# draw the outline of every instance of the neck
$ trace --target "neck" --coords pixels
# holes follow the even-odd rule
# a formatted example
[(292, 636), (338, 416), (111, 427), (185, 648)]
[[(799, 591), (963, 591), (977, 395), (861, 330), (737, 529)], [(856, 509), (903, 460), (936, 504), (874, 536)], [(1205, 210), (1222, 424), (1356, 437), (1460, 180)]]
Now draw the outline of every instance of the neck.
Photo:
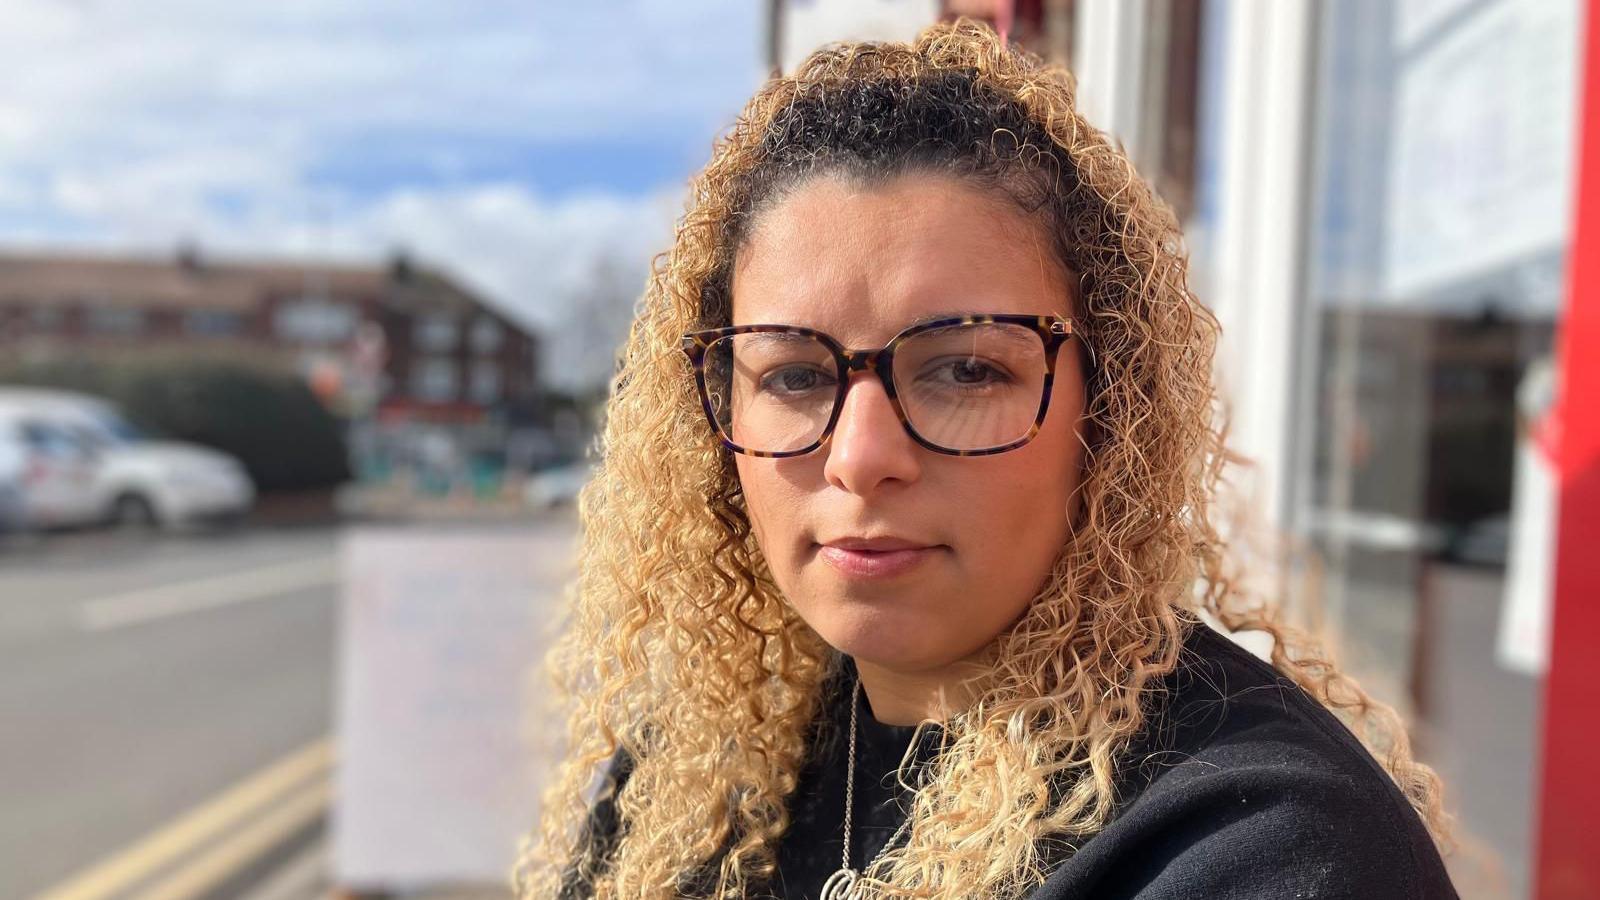
[(927, 718), (942, 723), (971, 704), (981, 687), (981, 682), (973, 682), (972, 678), (985, 670), (984, 666), (969, 658), (939, 668), (909, 672), (903, 672), (860, 659), (854, 661), (875, 721), (891, 725), (913, 725)]

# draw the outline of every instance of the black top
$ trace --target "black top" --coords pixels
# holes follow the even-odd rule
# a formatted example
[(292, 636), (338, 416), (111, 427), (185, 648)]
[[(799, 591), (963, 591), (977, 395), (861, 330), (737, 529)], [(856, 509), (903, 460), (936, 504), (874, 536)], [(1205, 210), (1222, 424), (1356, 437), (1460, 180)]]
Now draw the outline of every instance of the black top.
[[(1457, 896), (1422, 822), (1378, 763), (1332, 714), (1273, 668), (1202, 624), (1196, 624), (1186, 640), (1178, 668), (1163, 679), (1150, 724), (1119, 765), (1119, 807), (1112, 821), (1073, 853), (1052, 861), (1049, 879), (1030, 896), (1033, 900), (1227, 898), (1341, 898), (1427, 900)], [(813, 754), (790, 801), (794, 821), (777, 849), (779, 875), (770, 886), (774, 897), (817, 898), (823, 882), (841, 863), (848, 704), (840, 699), (813, 731)], [(862, 870), (901, 824), (912, 793), (895, 784), (894, 771), (917, 729), (877, 722), (863, 693), (858, 718), (856, 801), (851, 841), (851, 866)], [(919, 767), (939, 750), (940, 729), (925, 725), (904, 778), (915, 785)], [(602, 840), (614, 835), (615, 811), (608, 798), (597, 803), (591, 826)], [(849, 659), (842, 677), (829, 685), (829, 692), (846, 699), (855, 675)], [(624, 781), (629, 767), (620, 751), (611, 771)], [(564, 897), (586, 897), (580, 886), (569, 884)]]

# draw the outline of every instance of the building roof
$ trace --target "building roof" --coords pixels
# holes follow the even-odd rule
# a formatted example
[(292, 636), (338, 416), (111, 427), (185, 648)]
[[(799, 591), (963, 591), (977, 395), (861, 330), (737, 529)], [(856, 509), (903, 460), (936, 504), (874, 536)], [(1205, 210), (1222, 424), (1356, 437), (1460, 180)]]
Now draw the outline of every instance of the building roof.
[(312, 292), (344, 297), (378, 297), (407, 306), (425, 297), (431, 307), (443, 303), (466, 308), (487, 306), (480, 299), (437, 272), (408, 266), (358, 266), (318, 263), (214, 260), (181, 253), (166, 257), (0, 253), (0, 302), (79, 302), (102, 306), (201, 308), (245, 311), (257, 308), (264, 296)]

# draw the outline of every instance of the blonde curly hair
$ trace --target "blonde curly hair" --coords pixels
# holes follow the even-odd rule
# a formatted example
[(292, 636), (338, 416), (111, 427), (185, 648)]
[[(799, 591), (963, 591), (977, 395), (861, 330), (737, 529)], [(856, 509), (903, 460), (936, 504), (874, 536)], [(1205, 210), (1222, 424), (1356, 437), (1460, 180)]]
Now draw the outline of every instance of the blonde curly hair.
[[(612, 384), (597, 473), (579, 497), (582, 548), (567, 621), (547, 665), (568, 716), (563, 762), (545, 797), (540, 829), (523, 840), (512, 878), (520, 897), (555, 897), (564, 878), (581, 876), (599, 897), (745, 896), (770, 878), (824, 685), (838, 659), (777, 589), (753, 534), (731, 457), (707, 427), (679, 338), (687, 330), (729, 323), (729, 266), (752, 219), (785, 190), (817, 174), (843, 170), (867, 177), (921, 168), (939, 168), (1004, 191), (1045, 223), (1066, 266), (1082, 278), (1073, 309), (1093, 364), (1087, 369), (1086, 458), (1070, 537), (1021, 619), (993, 640), (994, 675), (972, 705), (944, 723), (944, 745), (915, 799), (909, 840), (870, 867), (862, 886), (883, 896), (958, 897), (1020, 895), (1045, 878), (1045, 844), (1078, 845), (1108, 824), (1120, 754), (1145, 725), (1154, 681), (1174, 669), (1187, 624), (1202, 610), (1229, 629), (1267, 632), (1275, 667), (1345, 719), (1368, 743), (1436, 837), (1446, 832), (1435, 774), (1412, 758), (1405, 729), (1392, 710), (1370, 699), (1308, 636), (1282, 623), (1272, 605), (1249, 597), (1235, 575), (1212, 511), (1220, 472), (1229, 460), (1211, 377), (1218, 322), (1190, 291), (1178, 224), (1117, 147), (1079, 115), (1070, 74), (1004, 44), (987, 27), (960, 22), (930, 27), (913, 44), (857, 43), (824, 47), (787, 77), (774, 77), (754, 96), (697, 180), (670, 253), (657, 259)], [(634, 765), (616, 800), (622, 838), (604, 853), (586, 834), (590, 785), (620, 747)], [(937, 136), (918, 129), (942, 120)]]

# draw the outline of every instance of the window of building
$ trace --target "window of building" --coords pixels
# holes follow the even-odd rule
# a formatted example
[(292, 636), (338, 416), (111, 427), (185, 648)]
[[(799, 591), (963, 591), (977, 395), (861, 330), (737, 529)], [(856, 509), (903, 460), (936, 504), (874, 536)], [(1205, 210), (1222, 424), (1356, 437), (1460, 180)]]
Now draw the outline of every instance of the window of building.
[(441, 352), (454, 349), (460, 338), (460, 329), (458, 320), (453, 313), (446, 311), (436, 311), (420, 314), (413, 324), (413, 342), (419, 350), (430, 352)]
[(473, 351), (480, 354), (491, 354), (498, 350), (503, 342), (504, 330), (498, 321), (486, 315), (480, 315), (475, 321), (472, 328), (470, 339)]
[(500, 367), (493, 361), (481, 360), (474, 363), (469, 390), (473, 402), (488, 405), (499, 401), (502, 388)]
[(65, 323), (65, 311), (61, 306), (48, 304), (35, 306), (31, 309), (30, 322), (32, 329), (38, 332), (51, 332), (61, 330)]
[(1547, 645), (1530, 626), (1549, 602), (1554, 472), (1539, 438), (1551, 420), (1553, 357), (1569, 238), (1579, 41), (1576, 3), (1402, 3), (1356, 0), (1327, 5), (1319, 30), (1317, 114), (1309, 117), (1316, 166), (1307, 232), (1311, 274), (1301, 358), (1308, 365), (1297, 433), (1304, 436), (1297, 493), (1317, 565), (1319, 598), (1341, 634), (1344, 663), (1379, 697), (1398, 704), (1428, 737), (1425, 756), (1463, 800), (1457, 831), (1493, 847), (1508, 896), (1530, 896), (1532, 824), (1524, 807), (1484, 797), (1525, 797), (1537, 791), (1539, 678)]
[(184, 332), (192, 336), (205, 337), (235, 336), (243, 332), (245, 321), (244, 316), (237, 312), (224, 310), (198, 309), (185, 312), (183, 322)]
[(300, 297), (280, 302), (273, 312), (273, 331), (280, 340), (297, 343), (321, 345), (342, 343), (351, 339), (359, 320), (358, 312), (352, 304), (323, 297)]
[(133, 335), (141, 333), (145, 329), (147, 317), (144, 310), (134, 308), (95, 306), (87, 310), (86, 324), (89, 332), (99, 335)]
[(456, 399), (458, 388), (457, 366), (454, 360), (446, 358), (422, 358), (413, 363), (410, 375), (410, 384), (411, 392), (417, 399), (433, 402), (448, 402)]

